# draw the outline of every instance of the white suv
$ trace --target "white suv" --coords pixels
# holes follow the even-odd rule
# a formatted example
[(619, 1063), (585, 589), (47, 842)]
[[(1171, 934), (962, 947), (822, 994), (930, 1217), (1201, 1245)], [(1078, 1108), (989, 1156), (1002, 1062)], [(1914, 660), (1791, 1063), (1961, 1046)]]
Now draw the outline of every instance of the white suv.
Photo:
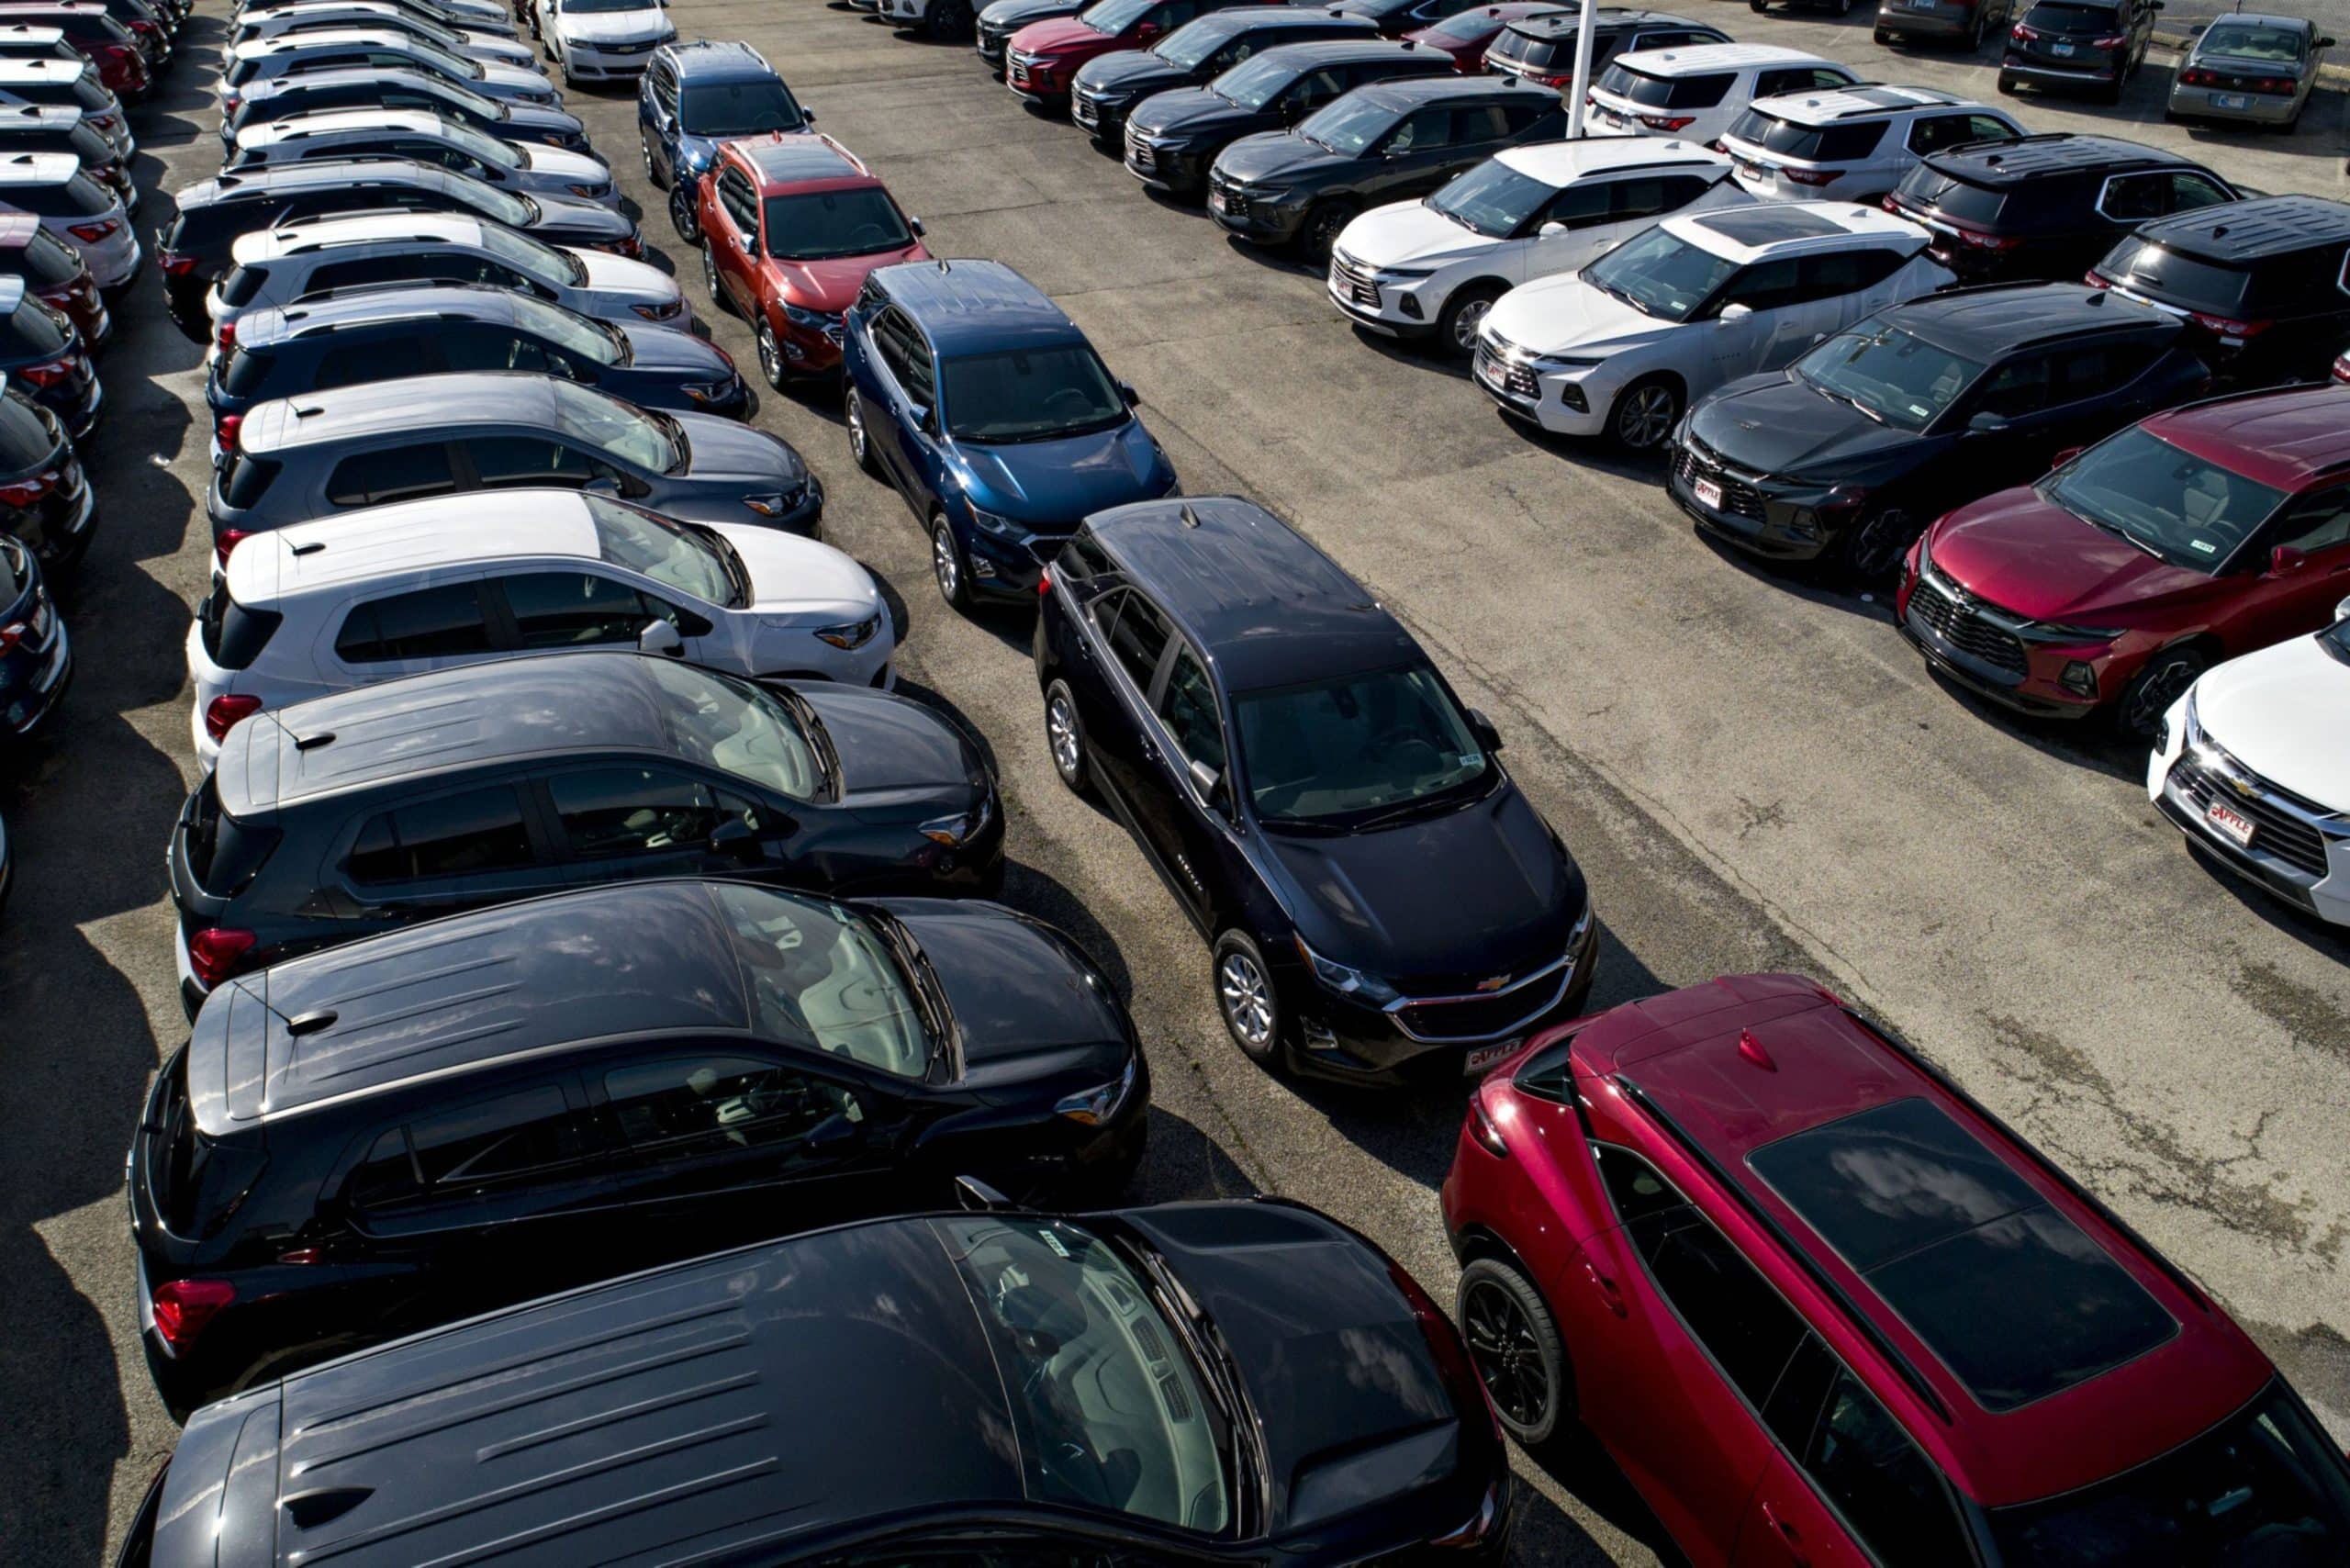
[(682, 523), (608, 498), (566, 490), (520, 489), (440, 498), (369, 509), (252, 536), (234, 552), (188, 636), (185, 655), (196, 690), (192, 731), (200, 760), (208, 767), (228, 728), (255, 711), (452, 665), (532, 651), (625, 643), (744, 676), (889, 686), (895, 630), (878, 588), (863, 566), (832, 546), (765, 528)]
[(1818, 342), (1876, 310), (1950, 285), (1953, 274), (1927, 256), (1928, 230), (1880, 209), (1831, 202), (1756, 205), (1667, 218), (1571, 275), (1536, 281), (1505, 294), (1484, 319), (1474, 358), (1474, 377), (1505, 411), (1562, 434), (1606, 434), (1631, 451), (1652, 451), (1666, 438), (1694, 398), (1737, 377), (1783, 367)]
[(1598, 128), (1671, 136), (1705, 144), (1719, 138), (1756, 98), (1850, 85), (1861, 80), (1852, 70), (1806, 51), (1779, 46), (1730, 43), (1642, 51), (1617, 56), (1589, 91), (1588, 101), (1596, 113), (1591, 118)]
[(1970, 142), (2013, 140), (2027, 133), (2004, 109), (1919, 86), (1868, 84), (1850, 88), (1791, 94), (1758, 99), (1733, 123), (1718, 143), (1737, 162), (1737, 181), (1758, 198), (1786, 200), (1868, 200), (1889, 193), (1925, 155)]
[(1400, 337), (1431, 337), (1444, 352), (1468, 355), (1488, 308), (1509, 288), (1534, 279), (1572, 272), (1665, 215), (1751, 202), (1732, 179), (1730, 160), (1693, 143), (1626, 136), (1604, 136), (1580, 140), (1534, 144), (1505, 151), (1420, 200), (1381, 207), (1356, 218), (1338, 237), (1327, 278), (1329, 297), (1349, 318), (1374, 330)]

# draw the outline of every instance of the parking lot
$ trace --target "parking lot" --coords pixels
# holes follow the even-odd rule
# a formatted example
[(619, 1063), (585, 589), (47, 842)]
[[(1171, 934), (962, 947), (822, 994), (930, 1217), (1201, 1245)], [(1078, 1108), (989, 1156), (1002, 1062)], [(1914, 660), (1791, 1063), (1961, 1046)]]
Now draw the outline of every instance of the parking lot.
[[(1505, 759), (1588, 872), (1605, 929), (1594, 1008), (1732, 970), (1796, 969), (1885, 1016), (2215, 1291), (2333, 1428), (2350, 1437), (2350, 944), (2193, 860), (2144, 799), (2142, 755), (2100, 736), (2023, 726), (1936, 683), (1896, 633), (1886, 605), (1755, 567), (1701, 541), (1644, 467), (1516, 430), (1453, 367), (1357, 333), (1300, 264), (1238, 248), (1199, 214), (1156, 199), (1071, 129), (1029, 112), (962, 47), (907, 39), (820, 0), (677, 0), (683, 35), (747, 38), (926, 225), (938, 254), (1001, 258), (1052, 293), (1128, 381), (1192, 492), (1241, 492), (1281, 512), (1377, 590), (1507, 739)], [(148, 1074), (183, 1037), (162, 848), (194, 772), (181, 644), (207, 575), (209, 442), (196, 349), (166, 323), (151, 271), (134, 288), (104, 364), (109, 421), (84, 449), (105, 514), (95, 549), (64, 593), (79, 661), (74, 691), (44, 739), (0, 773), (19, 879), (0, 933), (0, 1559), (21, 1564), (103, 1562), (174, 1436), (140, 1365), (121, 1190), (122, 1154)], [(1023, 616), (957, 617), (931, 588), (926, 541), (892, 490), (855, 472), (829, 385), (764, 398), (756, 420), (798, 445), (830, 489), (826, 536), (872, 567), (901, 615), (903, 688), (957, 714), (991, 747), (1012, 823), (1008, 901), (1069, 929), (1126, 991), (1154, 1067), (1157, 1101), (1142, 1199), (1272, 1191), (1320, 1206), (1369, 1234), (1449, 1301), (1452, 1271), (1435, 1201), (1461, 1111), (1459, 1098), (1371, 1097), (1273, 1081), (1237, 1054), (1211, 1006), (1206, 951), (1121, 828), (1052, 777)], [(2250, 187), (2344, 196), (2344, 95), (2324, 90), (2291, 138), (2164, 126), (2167, 58), (2156, 54), (2118, 110), (2026, 98), (2015, 106), (2034, 129), (2105, 129), (2182, 147)], [(1589, 1455), (1527, 1473), (1518, 1551), (1526, 1562), (1649, 1562), (1638, 1506)], [(192, 19), (162, 93), (135, 115), (146, 240), (170, 213), (163, 194), (218, 167), (212, 64), (221, 11)], [(1990, 94), (1985, 63), (1873, 46), (1867, 15), (1775, 14), (1706, 0), (1694, 12), (1750, 40), (1801, 43), (1882, 79)], [(568, 95), (721, 342), (751, 367), (750, 331), (713, 311), (639, 163), (633, 95), (580, 90)]]

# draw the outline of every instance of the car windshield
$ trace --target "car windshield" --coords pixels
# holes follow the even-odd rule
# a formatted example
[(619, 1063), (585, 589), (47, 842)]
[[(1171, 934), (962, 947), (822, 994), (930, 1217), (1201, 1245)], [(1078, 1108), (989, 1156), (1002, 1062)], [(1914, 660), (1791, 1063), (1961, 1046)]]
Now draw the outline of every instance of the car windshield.
[(522, 167), (524, 160), (511, 144), (457, 122), (444, 118), (440, 122), (437, 132), (440, 139), (493, 166), (511, 170)]
[(898, 251), (912, 243), (912, 237), (906, 221), (887, 192), (877, 186), (767, 196), (764, 204), (767, 249), (770, 257), (811, 262)]
[(1347, 156), (1360, 156), (1403, 118), (1400, 110), (1358, 95), (1346, 95), (1312, 115), (1297, 127), (1297, 135), (1331, 151)]
[(2123, 537), (2168, 565), (2210, 573), (2220, 570), (2282, 501), (2284, 493), (2188, 453), (2137, 427), (2104, 441), (2039, 483), (2041, 496), (2093, 525)]
[(625, 355), (625, 338), (617, 327), (587, 318), (565, 308), (518, 292), (509, 294), (519, 329), (561, 350), (567, 356), (606, 365), (620, 364)]
[(586, 265), (576, 257), (510, 230), (485, 226), (480, 230), (483, 245), (495, 255), (537, 281), (556, 287), (576, 286), (586, 281)]
[(1099, 0), (1080, 13), (1080, 17), (1088, 27), (1104, 35), (1116, 36), (1145, 16), (1160, 0)]
[(1651, 317), (1673, 322), (1684, 322), (1735, 273), (1737, 264), (1690, 242), (1662, 226), (1651, 229), (1583, 269), (1582, 281)]
[(957, 438), (981, 442), (1012, 442), (1050, 440), (1107, 429), (1125, 422), (1130, 413), (1117, 385), (1090, 345), (1080, 342), (946, 359), (941, 365), (943, 409), (948, 429)]
[(748, 601), (743, 572), (732, 548), (721, 535), (595, 495), (584, 498), (597, 533), (601, 558), (710, 604), (739, 609)]
[(2109, 6), (2067, 3), (2064, 0), (2046, 0), (2031, 7), (2021, 18), (2022, 25), (2035, 31), (2075, 37), (2092, 37), (2118, 33), (2125, 30), (2117, 12)]
[(1431, 668), (1414, 666), (1236, 695), (1235, 714), (1242, 773), (1258, 817), (1267, 823), (1355, 823), (1412, 805), (1450, 796), (1487, 776), (1491, 766), (1466, 719)]
[(2140, 1564), (2259, 1563), (2265, 1568), (2316, 1568), (2350, 1562), (2350, 1478), (2340, 1454), (2281, 1387), (2274, 1384), (2244, 1411), (2177, 1450), (2125, 1473), (2056, 1498), (1987, 1511), (1988, 1525), (2003, 1568), (2134, 1568)]
[(444, 171), (451, 191), (473, 211), (487, 216), (510, 228), (524, 227), (537, 220), (541, 213), (535, 205), (523, 198), (500, 190), (472, 175), (453, 171)]
[(681, 121), (689, 134), (720, 139), (805, 129), (806, 118), (784, 83), (772, 77), (740, 81), (685, 84), (681, 95)]
[(657, 474), (670, 471), (678, 456), (670, 436), (655, 418), (618, 399), (556, 377), (541, 383), (554, 400), (557, 421), (564, 433), (640, 471)]
[(2308, 35), (2300, 29), (2223, 18), (2210, 26), (2194, 50), (2198, 56), (2252, 60), (2294, 65), (2302, 59), (2302, 48)]
[(560, 0), (556, 9), (563, 14), (604, 14), (632, 11), (657, 12), (659, 8), (655, 0)]
[(1206, 1376), (1151, 1284), (1093, 1230), (1068, 1220), (998, 1212), (933, 1219), (990, 1339), (1011, 1408), (1029, 1501), (1123, 1512), (1204, 1533), (1225, 1529), (1232, 1512), (1225, 1432)]
[(1263, 107), (1297, 77), (1297, 69), (1279, 60), (1260, 55), (1229, 68), (1209, 84), (1209, 90), (1240, 107), (1253, 110)]
[(813, 744), (792, 709), (780, 699), (751, 682), (684, 663), (659, 659), (646, 661), (643, 667), (670, 700), (664, 713), (677, 750), (699, 761), (800, 801), (816, 801), (827, 794), (825, 773)]
[(1984, 364), (1948, 352), (1897, 327), (1885, 325), (1839, 335), (1807, 353), (1792, 367), (1796, 377), (1830, 397), (1847, 402), (1879, 421), (1910, 431), (1921, 430), (1942, 415), (1983, 372)]
[(1212, 16), (1199, 18), (1176, 29), (1156, 44), (1149, 52), (1169, 63), (1187, 71), (1198, 67), (1234, 36), (1227, 23)]
[[(733, 929), (735, 951), (755, 1013), (754, 1027), (764, 1040), (835, 1053), (865, 1067), (909, 1079), (923, 1078), (934, 1053), (921, 1009), (885, 938), (864, 919), (844, 906), (735, 882), (707, 883)], [(862, 1120), (863, 1108), (853, 1096), (836, 1101), (839, 1113), (852, 1122)], [(677, 674), (684, 666), (658, 666)]]
[(15, 360), (59, 354), (65, 349), (71, 329), (68, 319), (49, 308), (34, 297), (27, 295), (0, 325), (0, 353)]
[(1512, 234), (1558, 193), (1559, 187), (1525, 174), (1497, 158), (1482, 163), (1426, 198), (1426, 206), (1480, 236), (1501, 238)]

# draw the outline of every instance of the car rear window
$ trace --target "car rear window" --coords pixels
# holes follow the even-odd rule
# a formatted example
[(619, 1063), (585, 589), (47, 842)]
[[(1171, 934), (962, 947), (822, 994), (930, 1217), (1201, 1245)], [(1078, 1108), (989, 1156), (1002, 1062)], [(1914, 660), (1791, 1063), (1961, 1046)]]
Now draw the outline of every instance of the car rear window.
[(0, 473), (17, 473), (48, 464), (57, 455), (58, 436), (36, 408), (18, 395), (12, 393), (0, 398)]
[(1988, 225), (1998, 222), (2008, 199), (2008, 192), (1968, 183), (1921, 162), (1908, 173), (1897, 190), (1900, 196), (1919, 207), (1960, 222)]
[(236, 1141), (209, 1138), (198, 1131), (185, 1081), (186, 1056), (183, 1050), (167, 1070), (160, 1101), (160, 1124), (149, 1145), (148, 1179), (164, 1226), (175, 1236), (201, 1240), (215, 1235), (245, 1197), (267, 1163), (263, 1152)]
[(67, 335), (56, 314), (33, 297), (26, 296), (0, 324), (0, 354), (14, 360), (57, 354), (66, 348)]
[(2257, 276), (2253, 269), (2202, 260), (2132, 236), (2123, 239), (2098, 267), (2103, 275), (2160, 298), (2164, 303), (2229, 317), (2251, 307)]
[(1511, 28), (1504, 31), (1488, 49), (1489, 57), (1539, 71), (1547, 69), (1559, 60), (1572, 61), (1575, 35), (1569, 31), (1561, 39), (1539, 38)]
[(284, 618), (280, 612), (256, 610), (237, 603), (225, 584), (203, 601), (199, 621), (201, 642), (212, 662), (221, 668), (241, 670), (249, 667), (264, 648)]
[(2119, 12), (2111, 6), (2078, 4), (2076, 0), (2046, 0), (2031, 7), (2021, 19), (2024, 26), (2037, 31), (2072, 37), (2091, 37), (2124, 31)]
[(0, 536), (0, 606), (12, 606), (31, 582), (32, 563), (29, 552), (15, 540)]
[(246, 510), (259, 503), (280, 469), (281, 465), (240, 452), (232, 456), (220, 480), (220, 492), (225, 505), (239, 510)]
[(251, 350), (232, 345), (225, 353), (218, 375), (222, 390), (232, 397), (250, 399), (263, 397), (276, 357), (266, 351)]
[(259, 294), (268, 276), (268, 270), (263, 266), (238, 264), (219, 286), (222, 304), (234, 308), (241, 308), (251, 303)]
[(281, 836), (277, 830), (241, 821), (223, 810), (218, 795), (217, 775), (208, 775), (191, 799), (185, 843), (187, 864), (198, 885), (212, 895), (226, 897), (244, 888), (263, 865)]
[(1738, 77), (1734, 72), (1662, 77), (1635, 71), (1619, 62), (1609, 66), (1598, 84), (1599, 88), (1643, 107), (1660, 109), (1705, 108), (1719, 104)]
[[(119, 109), (119, 106), (110, 90), (92, 73), (85, 72), (75, 80), (67, 97), (75, 105), (86, 110), (104, 113)], [(31, 100), (39, 102), (61, 101), (53, 97), (40, 97)]]
[(1762, 151), (1796, 160), (1814, 162), (1840, 162), (1862, 159), (1872, 153), (1882, 140), (1889, 121), (1876, 120), (1817, 127), (1801, 125), (1751, 107), (1732, 125), (1728, 137), (1749, 144)]
[(33, 288), (39, 290), (52, 289), (66, 285), (78, 277), (84, 269), (78, 253), (44, 230), (35, 228), (21, 252), (17, 270)]

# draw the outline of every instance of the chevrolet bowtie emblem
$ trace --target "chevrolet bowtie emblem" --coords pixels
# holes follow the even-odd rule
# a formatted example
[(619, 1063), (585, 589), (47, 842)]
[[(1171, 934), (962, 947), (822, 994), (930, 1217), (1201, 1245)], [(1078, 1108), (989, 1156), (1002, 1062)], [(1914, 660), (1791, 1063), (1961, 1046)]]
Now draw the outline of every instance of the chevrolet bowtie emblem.
[(1493, 992), (1501, 989), (1508, 982), (1510, 977), (1506, 972), (1479, 981), (1473, 989), (1480, 993)]
[(2255, 799), (2259, 791), (2255, 784), (2232, 773), (2221, 774), (2224, 782), (2241, 798), (2247, 800)]

